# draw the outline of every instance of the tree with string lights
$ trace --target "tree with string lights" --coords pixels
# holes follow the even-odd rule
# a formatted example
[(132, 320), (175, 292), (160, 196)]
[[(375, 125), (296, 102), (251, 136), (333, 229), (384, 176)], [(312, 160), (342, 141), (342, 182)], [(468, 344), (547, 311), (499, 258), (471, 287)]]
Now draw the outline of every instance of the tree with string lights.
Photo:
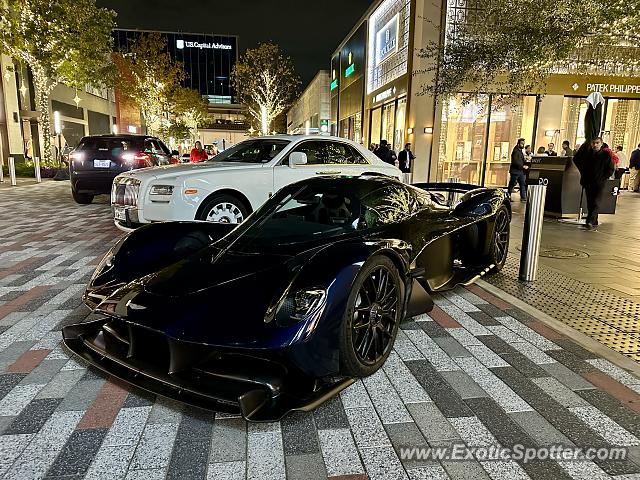
[(418, 53), (428, 65), (413, 74), (429, 74), (435, 81), (423, 84), (421, 93), (444, 97), (465, 91), (467, 99), (481, 93), (499, 93), (507, 100), (536, 91), (544, 91), (546, 78), (555, 73), (588, 73), (596, 70), (625, 75), (637, 75), (640, 64), (640, 2), (620, 0), (475, 0), (466, 7), (467, 2), (457, 3), (448, 16), (447, 27), (442, 40), (429, 41)]
[(173, 60), (166, 49), (166, 41), (157, 31), (147, 34), (141, 34), (126, 51), (114, 53), (114, 61), (119, 73), (116, 85), (121, 93), (135, 102), (139, 107), (149, 133), (172, 137), (182, 140), (187, 131), (194, 138), (198, 128), (207, 114), (207, 104), (198, 91), (181, 86), (187, 76), (182, 63)]
[(246, 104), (250, 115), (253, 119), (255, 124), (260, 125), (260, 129), (263, 134), (267, 134), (274, 120), (286, 110), (293, 102), (298, 94), (301, 82), (299, 77), (296, 73), (291, 59), (284, 54), (276, 44), (270, 43), (263, 43), (254, 49), (248, 49), (232, 69), (231, 80), (241, 103)]
[[(112, 46), (111, 32), (116, 14), (111, 10), (97, 7), (94, 0), (5, 0), (0, 5), (0, 50), (12, 58), (14, 62), (28, 66), (33, 74), (36, 105), (44, 141), (42, 155), (44, 164), (52, 164), (49, 99), (54, 87), (60, 82), (77, 89), (90, 85), (97, 87), (107, 87), (113, 72), (110, 57)], [(80, 102), (76, 92), (75, 102)]]

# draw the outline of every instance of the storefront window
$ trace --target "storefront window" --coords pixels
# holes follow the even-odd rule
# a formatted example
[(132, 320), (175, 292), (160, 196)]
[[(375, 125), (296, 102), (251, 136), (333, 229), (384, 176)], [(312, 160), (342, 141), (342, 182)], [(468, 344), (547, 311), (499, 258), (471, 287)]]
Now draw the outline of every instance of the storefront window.
[(477, 184), (481, 182), (481, 176), (485, 145), (486, 128), (488, 104), (488, 96), (481, 96), (477, 100), (465, 104), (461, 103), (461, 95), (449, 99), (442, 111), (442, 122), (437, 180), (442, 181), (451, 178), (457, 178), (461, 182)]
[(517, 99), (513, 104), (505, 105), (500, 105), (500, 98), (494, 97), (492, 102), (494, 106), (491, 111), (489, 128), (486, 169), (485, 176), (485, 185), (494, 186), (503, 186), (508, 184), (510, 160), (511, 152), (516, 144), (518, 138), (525, 138), (525, 144), (531, 144), (533, 133), (536, 105), (536, 96), (525, 96)]
[(608, 99), (606, 116), (604, 128), (604, 140), (609, 144), (612, 149), (619, 145), (623, 147), (623, 151), (629, 156), (631, 151), (635, 150), (640, 141), (640, 100), (618, 99)]
[(404, 148), (405, 130), (406, 106), (406, 97), (398, 100), (396, 111), (396, 115), (394, 133), (393, 140), (393, 149), (397, 152)]
[(371, 111), (370, 139), (370, 143), (380, 144), (381, 120), (382, 109), (379, 107)]
[(556, 143), (566, 140), (569, 141), (572, 147), (585, 141), (584, 120), (587, 109), (587, 104), (584, 98), (572, 97), (565, 97), (563, 103), (562, 117), (560, 129), (560, 136), (557, 138), (550, 139)]
[(393, 142), (394, 134), (395, 106), (395, 102), (388, 104), (383, 106), (382, 113), (382, 136), (381, 140), (387, 140), (387, 142), (391, 143)]

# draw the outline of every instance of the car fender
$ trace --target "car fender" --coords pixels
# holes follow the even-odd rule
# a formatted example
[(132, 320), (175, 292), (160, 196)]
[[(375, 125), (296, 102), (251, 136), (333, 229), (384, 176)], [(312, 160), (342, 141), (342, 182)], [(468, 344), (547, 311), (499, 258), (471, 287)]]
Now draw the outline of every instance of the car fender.
[(294, 278), (285, 296), (291, 294), (300, 289), (321, 286), (327, 289), (327, 303), (321, 317), (303, 325), (288, 351), (290, 358), (305, 372), (319, 376), (336, 374), (339, 368), (338, 347), (338, 335), (347, 306), (348, 299), (359, 271), (368, 259), (379, 254), (389, 257), (398, 267), (402, 279), (406, 279), (409, 268), (408, 244), (397, 240), (376, 240), (368, 242), (359, 240), (338, 242), (319, 251), (303, 265)]
[(91, 294), (103, 289), (110, 288), (115, 284), (122, 284), (163, 268), (176, 262), (201, 249), (224, 236), (236, 227), (235, 225), (193, 221), (191, 222), (160, 222), (145, 225), (120, 238), (99, 263), (90, 281), (85, 294), (86, 303), (91, 307), (95, 302), (90, 300)]

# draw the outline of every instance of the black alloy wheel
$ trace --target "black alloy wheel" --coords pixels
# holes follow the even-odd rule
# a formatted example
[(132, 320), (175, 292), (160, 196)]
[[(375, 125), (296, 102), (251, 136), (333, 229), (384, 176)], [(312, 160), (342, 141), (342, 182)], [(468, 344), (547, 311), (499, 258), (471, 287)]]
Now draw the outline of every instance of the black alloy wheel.
[(491, 261), (495, 266), (493, 271), (500, 271), (506, 262), (510, 235), (510, 220), (509, 213), (505, 207), (502, 205), (496, 214), (494, 226), (494, 231), (491, 248)]
[(382, 256), (375, 256), (363, 266), (355, 282), (349, 300), (349, 304), (344, 321), (345, 328), (341, 340), (341, 373), (354, 376), (364, 376), (372, 374), (382, 365), (390, 353), (396, 336), (402, 310), (403, 286), (397, 269), (389, 258)]

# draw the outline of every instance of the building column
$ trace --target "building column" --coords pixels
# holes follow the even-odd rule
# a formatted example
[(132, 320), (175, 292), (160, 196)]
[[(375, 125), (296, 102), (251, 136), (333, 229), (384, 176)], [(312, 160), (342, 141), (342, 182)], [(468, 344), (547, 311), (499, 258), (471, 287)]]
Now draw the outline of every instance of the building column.
[[(411, 76), (410, 92), (411, 96), (408, 102), (409, 110), (407, 120), (407, 128), (413, 128), (413, 134), (407, 136), (408, 141), (412, 143), (416, 158), (413, 169), (413, 182), (435, 181), (437, 168), (441, 110), (433, 95), (418, 95), (424, 85), (433, 84), (435, 77), (433, 72)], [(441, 10), (435, 7), (432, 0), (415, 0), (413, 40), (413, 47), (412, 71), (425, 70), (432, 60), (418, 57), (419, 49), (431, 41), (439, 41), (442, 35), (436, 22), (427, 22), (426, 18), (435, 18), (440, 14)], [(425, 134), (425, 128), (430, 129)]]
[(13, 156), (16, 160), (24, 160), (24, 140), (20, 120), (19, 94), (16, 84), (16, 76), (11, 58), (5, 55), (1, 55), (0, 60), (1, 71), (0, 80), (2, 83), (2, 105), (0, 113), (0, 124), (3, 124), (1, 134), (2, 148), (1, 153), (3, 162), (7, 162), (9, 156)]

